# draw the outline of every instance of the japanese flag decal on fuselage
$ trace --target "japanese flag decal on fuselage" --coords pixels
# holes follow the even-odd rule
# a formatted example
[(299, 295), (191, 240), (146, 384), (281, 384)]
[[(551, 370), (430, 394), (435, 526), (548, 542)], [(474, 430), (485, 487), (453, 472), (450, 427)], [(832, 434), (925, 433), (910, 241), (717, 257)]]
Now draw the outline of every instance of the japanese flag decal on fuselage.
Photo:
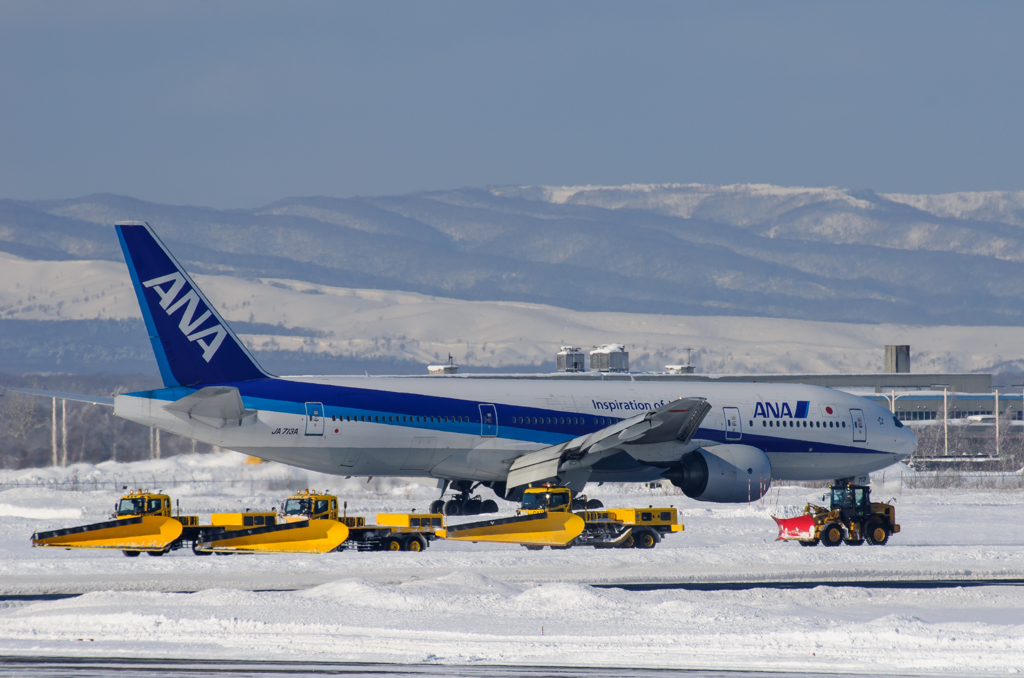
[(165, 386), (192, 386), (244, 381), (268, 377), (188, 275), (146, 223), (130, 222), (115, 225), (150, 339)]
[[(201, 302), (195, 291), (191, 289), (178, 299), (178, 295), (185, 286), (185, 280), (181, 273), (173, 273), (141, 283), (147, 288), (153, 288), (160, 298), (160, 307), (164, 309), (168, 316), (173, 315), (178, 309), (185, 308), (178, 326), (188, 340), (196, 342), (203, 348), (203, 359), (208, 363), (216, 353), (228, 332), (219, 324), (202, 330), (197, 330), (212, 314), (208, 309), (198, 318), (194, 318), (196, 310)], [(168, 288), (160, 288), (165, 284), (169, 284)], [(208, 342), (202, 339), (212, 336)]]

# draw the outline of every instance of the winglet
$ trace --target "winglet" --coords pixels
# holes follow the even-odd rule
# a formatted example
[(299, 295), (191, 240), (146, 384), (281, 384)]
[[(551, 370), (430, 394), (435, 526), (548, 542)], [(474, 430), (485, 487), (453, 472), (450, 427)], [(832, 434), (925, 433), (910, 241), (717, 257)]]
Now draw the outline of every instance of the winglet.
[(147, 223), (137, 222), (120, 222), (115, 225), (165, 386), (191, 386), (241, 381), (268, 377), (249, 352)]

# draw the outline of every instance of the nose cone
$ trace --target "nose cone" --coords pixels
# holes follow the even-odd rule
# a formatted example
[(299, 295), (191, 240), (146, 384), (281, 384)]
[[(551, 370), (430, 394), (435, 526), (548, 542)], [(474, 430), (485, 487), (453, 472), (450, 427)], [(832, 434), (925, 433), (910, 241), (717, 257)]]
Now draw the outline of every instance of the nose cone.
[(907, 458), (915, 451), (917, 444), (917, 437), (909, 427), (904, 427), (897, 430), (898, 435), (895, 452), (896, 461), (902, 461)]

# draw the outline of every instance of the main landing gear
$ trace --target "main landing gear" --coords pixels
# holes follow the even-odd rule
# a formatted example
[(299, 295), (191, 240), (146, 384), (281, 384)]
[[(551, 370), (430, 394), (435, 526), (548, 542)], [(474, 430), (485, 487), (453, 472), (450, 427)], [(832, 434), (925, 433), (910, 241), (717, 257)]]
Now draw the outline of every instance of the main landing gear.
[(472, 495), (472, 491), (481, 484), (468, 481), (451, 481), (451, 488), (457, 492), (456, 496), (446, 502), (443, 498), (444, 490), (442, 490), (442, 498), (436, 500), (430, 504), (429, 513), (434, 514), (442, 513), (447, 516), (474, 515), (498, 512), (498, 504), (493, 500), (482, 500), (479, 495)]

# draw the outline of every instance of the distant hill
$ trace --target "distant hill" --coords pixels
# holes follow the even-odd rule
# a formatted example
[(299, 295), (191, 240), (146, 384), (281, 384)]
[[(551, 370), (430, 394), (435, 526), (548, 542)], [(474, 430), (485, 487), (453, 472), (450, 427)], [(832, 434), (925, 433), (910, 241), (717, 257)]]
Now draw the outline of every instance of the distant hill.
[(867, 191), (759, 186), (643, 185), (619, 187), (502, 187), (367, 198), (290, 198), (256, 209), (227, 210), (161, 205), (106, 194), (58, 201), (0, 201), (0, 250), (35, 259), (121, 259), (111, 223), (125, 219), (147, 220), (185, 263), (198, 272), (277, 277), (336, 286), (408, 291), (468, 300), (527, 301), (580, 310), (696, 315), (744, 315), (849, 322), (991, 325), (1024, 325), (1024, 311), (1018, 293), (1024, 286), (1024, 193), (966, 193), (941, 196), (882, 195)]
[[(422, 373), (424, 364), (452, 355), (478, 369), (549, 370), (558, 342), (632, 341), (634, 366), (652, 370), (684, 357), (683, 346), (694, 347), (705, 371), (878, 370), (882, 343), (912, 342), (916, 365), (933, 369), (991, 369), (1016, 373), (1024, 366), (1013, 329), (1024, 324), (1024, 193), (965, 193), (935, 196), (887, 195), (833, 188), (786, 188), (769, 186), (638, 185), (615, 187), (498, 187), (367, 198), (290, 198), (257, 209), (231, 210), (161, 205), (107, 194), (52, 201), (0, 200), (0, 372), (156, 373), (112, 223), (130, 219), (149, 221), (190, 271), (207, 276), (208, 292), (270, 370), (279, 373)], [(1003, 326), (999, 332), (950, 331), (939, 326)], [(476, 300), (514, 305), (478, 306)]]

